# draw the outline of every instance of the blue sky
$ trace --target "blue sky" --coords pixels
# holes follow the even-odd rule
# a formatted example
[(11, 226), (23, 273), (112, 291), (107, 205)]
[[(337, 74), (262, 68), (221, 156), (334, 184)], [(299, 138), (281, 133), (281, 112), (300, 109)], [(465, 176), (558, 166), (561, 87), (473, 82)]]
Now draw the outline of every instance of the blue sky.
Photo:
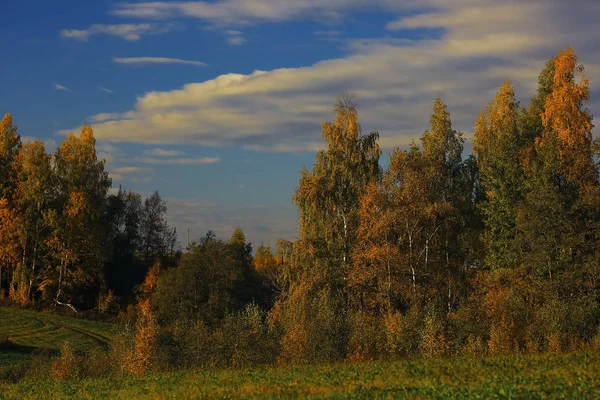
[(568, 45), (574, 46), (591, 80), (592, 100), (588, 106), (594, 113), (598, 105), (594, 96), (600, 82), (600, 45), (597, 40), (600, 3), (590, 0), (579, 1), (576, 7), (559, 0), (505, 1), (443, 0), (236, 0), (161, 2), (8, 0), (4, 6), (0, 40), (2, 50), (0, 112), (11, 112), (24, 137), (43, 139), (51, 150), (71, 131), (76, 133), (82, 122), (92, 123), (98, 140), (98, 153), (105, 158), (115, 186), (147, 194), (157, 189), (168, 201), (170, 222), (183, 234), (189, 227), (194, 238), (212, 229), (225, 238), (239, 224), (253, 243), (274, 243), (277, 238), (295, 238), (298, 216), (290, 201), (302, 166), (311, 167), (320, 142), (321, 122), (331, 119), (335, 97), (352, 90), (357, 96), (363, 130), (378, 130), (386, 152), (396, 145), (405, 146), (425, 130), (433, 101), (440, 95), (450, 108), (454, 125), (470, 138), (477, 112), (488, 103), (503, 80), (510, 77), (523, 104), (533, 95), (538, 74), (546, 60)]

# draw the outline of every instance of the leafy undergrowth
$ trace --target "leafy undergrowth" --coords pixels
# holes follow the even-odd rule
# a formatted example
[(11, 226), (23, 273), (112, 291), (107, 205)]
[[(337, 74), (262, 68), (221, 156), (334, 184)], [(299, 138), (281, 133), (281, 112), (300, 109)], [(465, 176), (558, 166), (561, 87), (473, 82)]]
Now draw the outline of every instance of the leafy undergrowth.
[(272, 367), (238, 370), (196, 370), (149, 374), (140, 378), (125, 376), (118, 378), (55, 382), (26, 381), (15, 384), (0, 384), (0, 397), (11, 398), (126, 398), (323, 398), (432, 398), (485, 399), (504, 398), (518, 399), (572, 398), (585, 399), (600, 398), (599, 362), (600, 356), (595, 354), (571, 354), (567, 355), (512, 356), (476, 359), (459, 357), (427, 360), (423, 359), (349, 364), (312, 365), (278, 368)]
[(0, 366), (19, 362), (28, 359), (30, 355), (43, 350), (50, 354), (57, 354), (65, 342), (69, 342), (76, 352), (83, 352), (107, 347), (113, 335), (118, 331), (115, 325), (55, 315), (20, 309), (0, 307)]

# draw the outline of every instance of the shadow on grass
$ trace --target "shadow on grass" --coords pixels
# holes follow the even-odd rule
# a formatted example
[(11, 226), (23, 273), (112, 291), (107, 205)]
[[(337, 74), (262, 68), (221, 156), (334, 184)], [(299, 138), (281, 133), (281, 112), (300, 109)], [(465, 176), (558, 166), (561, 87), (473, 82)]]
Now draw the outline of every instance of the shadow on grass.
[(26, 355), (40, 354), (41, 353), (47, 354), (50, 356), (54, 356), (59, 354), (59, 350), (32, 346), (23, 345), (15, 343), (11, 338), (0, 339), (0, 353), (8, 354), (11, 353)]

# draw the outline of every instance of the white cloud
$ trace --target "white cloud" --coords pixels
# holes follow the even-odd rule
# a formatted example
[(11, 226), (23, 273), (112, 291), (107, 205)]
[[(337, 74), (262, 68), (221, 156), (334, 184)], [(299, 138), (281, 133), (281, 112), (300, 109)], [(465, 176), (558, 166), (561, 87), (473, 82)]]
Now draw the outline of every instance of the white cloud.
[(212, 164), (220, 162), (219, 158), (206, 157), (198, 158), (184, 158), (166, 159), (147, 157), (139, 157), (134, 159), (136, 161), (145, 164), (175, 165), (197, 165)]
[(180, 151), (172, 150), (165, 150), (160, 148), (156, 148), (151, 150), (146, 150), (145, 149), (144, 154), (149, 156), (166, 157), (173, 157), (178, 156), (185, 155), (185, 153)]
[(319, 30), (314, 33), (316, 37), (322, 40), (329, 41), (338, 41), (341, 39), (341, 35), (340, 31), (336, 30)]
[(282, 238), (292, 240), (297, 236), (298, 226), (297, 212), (290, 204), (271, 204), (236, 206), (221, 204), (208, 203), (200, 201), (177, 198), (166, 198), (167, 204), (167, 218), (170, 225), (176, 227), (181, 244), (185, 247), (187, 238), (187, 230), (190, 229), (191, 240), (196, 240), (206, 234), (208, 230), (213, 230), (220, 238), (229, 239), (237, 226), (241, 227), (246, 236), (246, 240), (252, 243), (255, 249), (261, 241), (274, 247), (277, 240)]
[(118, 182), (147, 182), (151, 179), (153, 170), (149, 168), (134, 167), (132, 166), (128, 166), (126, 167), (122, 167), (114, 168), (108, 172), (114, 183)]
[(227, 41), (230, 45), (234, 46), (238, 46), (244, 44), (246, 41), (245, 37), (244, 37), (242, 32), (238, 30), (234, 30), (228, 29), (230, 30), (225, 30), (224, 33), (229, 36), (228, 37)]
[(113, 90), (105, 88), (106, 87), (99, 86), (101, 87), (98, 87), (99, 90), (103, 92), (113, 94), (114, 92)]
[(227, 40), (230, 45), (237, 46), (244, 44), (246, 41), (246, 39), (244, 37), (240, 36), (231, 36), (233, 37), (229, 37), (228, 40)]
[(61, 31), (61, 37), (68, 39), (73, 39), (83, 41), (87, 41), (91, 36), (103, 34), (121, 38), (130, 41), (137, 41), (144, 35), (151, 35), (167, 33), (177, 28), (177, 25), (172, 23), (162, 24), (140, 23), (142, 24), (124, 24), (110, 25), (96, 24), (92, 25), (86, 29), (65, 29)]
[(59, 91), (63, 91), (70, 92), (72, 91), (68, 88), (60, 84), (55, 83), (54, 86), (55, 89)]
[[(148, 92), (140, 96), (130, 110), (95, 125), (97, 137), (111, 140), (159, 144), (238, 145), (257, 150), (286, 151), (314, 151), (323, 145), (320, 139), (320, 127), (323, 120), (331, 119), (335, 96), (351, 90), (357, 95), (362, 126), (367, 131), (380, 130), (382, 146), (404, 145), (419, 137), (428, 124), (431, 107), (436, 97), (441, 96), (449, 106), (455, 128), (470, 133), (477, 114), (493, 97), (498, 87), (506, 77), (512, 78), (518, 97), (525, 103), (534, 93), (539, 72), (547, 60), (568, 44), (575, 47), (595, 88), (600, 85), (600, 44), (594, 39), (595, 21), (600, 18), (600, 3), (582, 0), (576, 8), (557, 1), (534, 0), (522, 3), (510, 2), (510, 8), (500, 1), (461, 0), (453, 2), (429, 0), (422, 3), (423, 11), (416, 10), (388, 25), (390, 38), (354, 40), (348, 43), (348, 55), (342, 58), (326, 60), (302, 68), (283, 68), (246, 74), (224, 74), (207, 81), (187, 84), (177, 90)], [(212, 5), (193, 3), (144, 3), (126, 4), (115, 8), (121, 14), (144, 12), (160, 18), (177, 14), (201, 17), (203, 10), (212, 10), (215, 21), (227, 21), (233, 14), (256, 15), (255, 21), (277, 14), (270, 10), (286, 7), (281, 17), (285, 18), (312, 13), (306, 6), (310, 1), (227, 0)], [(410, 40), (394, 37), (396, 30), (416, 29), (438, 27), (442, 36)], [(335, 11), (365, 4), (362, 0), (322, 2)], [(241, 9), (229, 9), (225, 5), (243, 4)], [(417, 2), (403, 3), (403, 7), (413, 7)], [(251, 7), (266, 7), (262, 14)], [(593, 113), (597, 104), (592, 103), (589, 107)], [(381, 0), (377, 4), (384, 6), (385, 1)]]
[(115, 57), (112, 61), (116, 63), (127, 64), (182, 64), (198, 66), (206, 66), (207, 64), (203, 62), (197, 61), (192, 61), (180, 59), (161, 57), (137, 57), (119, 58)]
[(122, 116), (118, 113), (102, 113), (94, 115), (90, 119), (94, 122), (104, 122), (110, 120), (115, 120), (120, 118)]
[(421, 0), (326, 0), (322, 1), (308, 0), (218, 0), (213, 2), (205, 1), (185, 1), (171, 2), (163, 1), (119, 3), (114, 6), (111, 13), (117, 16), (129, 18), (152, 19), (169, 19), (182, 16), (204, 20), (216, 25), (241, 25), (269, 21), (285, 21), (299, 19), (311, 19), (323, 21), (338, 21), (348, 12), (354, 9), (363, 8), (394, 10), (404, 10), (413, 9), (423, 3), (443, 3), (444, 0), (425, 1)]
[(34, 142), (38, 140), (42, 141), (44, 145), (46, 153), (55, 153), (56, 150), (58, 146), (56, 140), (46, 138), (42, 139), (30, 136), (21, 136), (21, 140), (23, 144), (30, 142)]
[(98, 141), (96, 144), (97, 159), (106, 161), (106, 169), (110, 172), (115, 164), (118, 164), (121, 160), (125, 158), (125, 153), (118, 147), (110, 143), (103, 141)]

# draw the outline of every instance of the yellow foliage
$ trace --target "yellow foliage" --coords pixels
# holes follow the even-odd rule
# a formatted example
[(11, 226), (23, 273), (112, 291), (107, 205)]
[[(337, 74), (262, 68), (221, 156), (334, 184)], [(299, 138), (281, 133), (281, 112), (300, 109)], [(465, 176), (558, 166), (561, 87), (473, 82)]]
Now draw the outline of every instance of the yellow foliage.
[(305, 351), (307, 346), (308, 334), (304, 321), (300, 321), (291, 327), (287, 333), (283, 337), (281, 343), (281, 350), (280, 357), (282, 361), (288, 361), (286, 362), (294, 361), (301, 362), (306, 361)]
[(140, 311), (136, 325), (136, 334), (134, 346), (124, 357), (124, 368), (129, 372), (138, 375), (142, 375), (156, 366), (156, 362), (158, 350), (158, 327), (156, 319), (152, 311), (148, 300), (144, 300), (139, 305)]
[(428, 315), (425, 319), (425, 324), (422, 335), (421, 342), (421, 348), (424, 356), (429, 357), (439, 357), (447, 354), (449, 350), (449, 344), (444, 334), (443, 327), (439, 321)]
[(61, 350), (60, 356), (53, 362), (51, 368), (52, 376), (55, 380), (60, 381), (65, 380), (71, 378), (75, 378), (77, 374), (75, 357), (70, 343), (65, 342)]

